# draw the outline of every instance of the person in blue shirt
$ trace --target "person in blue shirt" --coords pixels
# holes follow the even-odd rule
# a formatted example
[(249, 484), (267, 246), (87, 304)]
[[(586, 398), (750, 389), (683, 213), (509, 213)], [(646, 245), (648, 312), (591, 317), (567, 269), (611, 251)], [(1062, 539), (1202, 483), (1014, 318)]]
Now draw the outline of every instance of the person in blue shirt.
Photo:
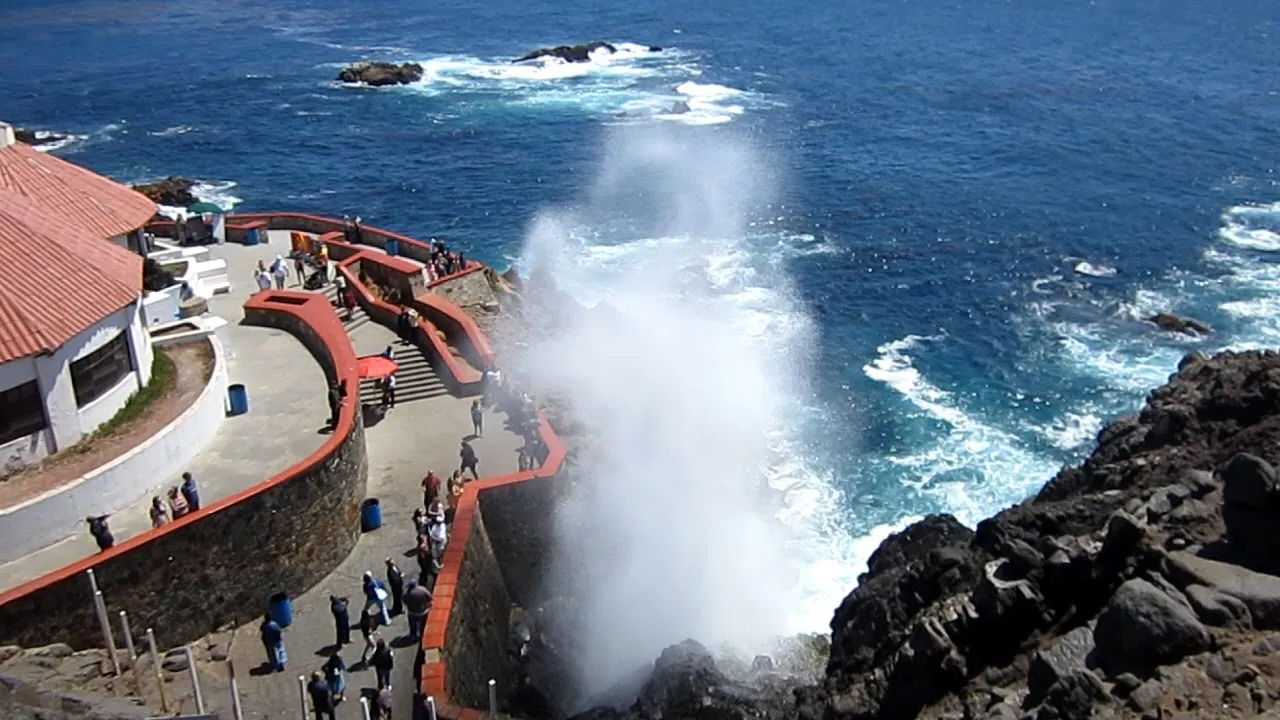
[(194, 512), (200, 509), (200, 500), (198, 491), (192, 473), (188, 472), (184, 472), (182, 476), (181, 493), (186, 500), (189, 506), (190, 512)]
[(382, 625), (390, 625), (390, 619), (386, 602), (389, 594), (384, 583), (373, 576), (372, 572), (366, 571), (364, 575), (363, 588), (366, 599), (366, 609), (373, 606), (377, 609)]
[(268, 616), (260, 626), (260, 635), (267, 657), (267, 665), (277, 672), (284, 672), (287, 655), (283, 641), (283, 632), (280, 626)]

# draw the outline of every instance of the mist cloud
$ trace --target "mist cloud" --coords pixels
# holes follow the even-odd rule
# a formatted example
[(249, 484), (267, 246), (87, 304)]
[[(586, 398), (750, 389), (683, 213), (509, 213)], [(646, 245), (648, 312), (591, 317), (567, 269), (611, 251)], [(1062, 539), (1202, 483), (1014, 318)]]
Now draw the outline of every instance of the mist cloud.
[(766, 439), (797, 379), (793, 359), (805, 333), (760, 337), (753, 333), (740, 305), (725, 300), (723, 275), (741, 271), (749, 220), (772, 196), (770, 168), (748, 142), (722, 134), (631, 127), (609, 134), (596, 179), (579, 206), (544, 212), (531, 224), (523, 264), (535, 272), (547, 272), (565, 287), (599, 294), (612, 308), (585, 313), (529, 347), (521, 361), (537, 389), (564, 397), (594, 438), (588, 467), (555, 518), (557, 553), (549, 594), (565, 589), (583, 600), (579, 669), (586, 692), (601, 692), (654, 659), (664, 647), (690, 637), (712, 646), (731, 645), (749, 652), (784, 632), (796, 579), (785, 552), (788, 531), (771, 516), (776, 500), (763, 491), (763, 470), (769, 459)]

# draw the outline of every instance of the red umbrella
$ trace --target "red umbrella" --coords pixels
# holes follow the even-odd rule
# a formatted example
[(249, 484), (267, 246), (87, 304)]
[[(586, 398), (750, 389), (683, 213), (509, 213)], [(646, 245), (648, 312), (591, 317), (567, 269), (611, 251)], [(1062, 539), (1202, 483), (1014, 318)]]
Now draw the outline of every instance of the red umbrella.
[(358, 358), (358, 370), (361, 378), (381, 378), (389, 376), (398, 371), (399, 367), (397, 363), (382, 355), (371, 355)]

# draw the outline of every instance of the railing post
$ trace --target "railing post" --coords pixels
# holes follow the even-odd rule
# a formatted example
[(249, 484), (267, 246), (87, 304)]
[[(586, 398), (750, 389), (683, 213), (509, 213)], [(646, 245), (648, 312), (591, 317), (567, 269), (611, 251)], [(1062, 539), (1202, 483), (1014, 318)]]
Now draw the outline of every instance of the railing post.
[(428, 720), (437, 720), (437, 711), (434, 696), (428, 696), (426, 701), (428, 714)]
[(205, 714), (205, 707), (199, 681), (197, 669), (194, 656), (190, 644), (184, 645), (184, 651), (187, 662), (190, 679), (194, 695), (197, 713), (202, 715)]
[(102, 592), (95, 589), (93, 597), (96, 612), (106, 646), (115, 675), (119, 676), (121, 672), (117, 651)]
[(300, 716), (301, 720), (307, 720), (307, 700), (306, 681), (304, 675), (298, 675), (298, 681), (300, 708), (301, 711)]
[(371, 715), (368, 697), (361, 697), (359, 701), (362, 712), (363, 720), (371, 720)]
[(232, 697), (232, 706), (233, 720), (243, 720), (243, 715), (238, 688), (234, 662), (229, 660), (228, 665), (230, 684), (230, 689)]
[(133, 638), (126, 611), (120, 610), (119, 616), (122, 632), (124, 636), (128, 653), (130, 670), (134, 681), (135, 690), (140, 697), (142, 694), (141, 679), (137, 669), (137, 656), (136, 649)]
[(153, 629), (149, 627), (146, 631), (150, 657), (153, 664), (153, 669), (156, 677), (158, 693), (160, 699), (162, 711), (166, 714), (170, 712), (168, 703), (167, 694), (164, 685), (163, 673), (157, 650)]
[(496, 718), (497, 712), (497, 704), (496, 681), (495, 679), (489, 679), (487, 684), (488, 688), (489, 714), (489, 718)]

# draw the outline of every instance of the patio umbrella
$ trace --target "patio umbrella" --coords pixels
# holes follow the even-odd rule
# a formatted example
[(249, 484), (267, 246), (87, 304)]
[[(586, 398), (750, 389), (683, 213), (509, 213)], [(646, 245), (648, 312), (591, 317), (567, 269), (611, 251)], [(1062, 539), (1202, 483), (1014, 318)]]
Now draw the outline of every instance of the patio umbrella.
[(394, 374), (399, 368), (398, 364), (382, 355), (373, 355), (358, 357), (358, 369), (360, 378), (382, 378)]
[(224, 212), (224, 210), (215, 204), (207, 202), (197, 202), (187, 208), (188, 212), (195, 214), (202, 214), (209, 213), (220, 214)]

